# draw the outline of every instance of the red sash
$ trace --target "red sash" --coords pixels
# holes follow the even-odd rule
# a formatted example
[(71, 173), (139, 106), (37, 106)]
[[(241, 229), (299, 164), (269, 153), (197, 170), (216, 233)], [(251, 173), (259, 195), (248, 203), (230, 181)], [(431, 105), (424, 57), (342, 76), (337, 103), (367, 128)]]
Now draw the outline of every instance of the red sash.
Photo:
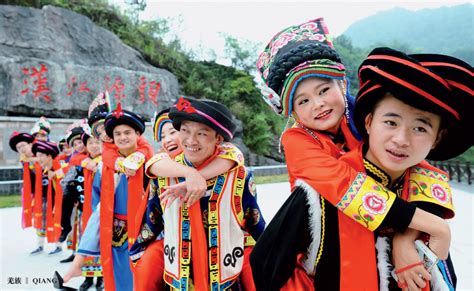
[(22, 203), (22, 228), (24, 229), (32, 226), (32, 201), (33, 203), (32, 197), (31, 176), (29, 166), (29, 162), (23, 162), (23, 180)]

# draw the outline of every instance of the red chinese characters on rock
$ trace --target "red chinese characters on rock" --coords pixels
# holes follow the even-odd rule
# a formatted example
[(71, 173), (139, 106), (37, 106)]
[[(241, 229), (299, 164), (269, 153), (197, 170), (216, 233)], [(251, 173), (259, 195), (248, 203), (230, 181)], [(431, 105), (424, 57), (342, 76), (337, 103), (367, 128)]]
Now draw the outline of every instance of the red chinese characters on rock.
[[(87, 87), (87, 81), (86, 81), (79, 83), (78, 84), (77, 79), (74, 75), (67, 84), (68, 89), (67, 96), (70, 97), (75, 93), (75, 90), (78, 93), (90, 93), (90, 91), (91, 91), (89, 87)], [(77, 87), (77, 90), (74, 89)]]
[(105, 78), (105, 87), (106, 89), (109, 93), (111, 95), (119, 102), (124, 99), (125, 99), (125, 95), (123, 91), (125, 90), (125, 84), (122, 83), (122, 81), (121, 77), (115, 77), (115, 79), (114, 83), (110, 86), (110, 77), (107, 75)]
[[(138, 87), (139, 95), (139, 100), (140, 104), (145, 104), (146, 100), (150, 100), (154, 105), (158, 105), (158, 95), (160, 90), (161, 84), (158, 82), (153, 80), (153, 81), (148, 82), (146, 77), (142, 76), (140, 78), (140, 83)], [(148, 90), (147, 95), (145, 92), (147, 88), (148, 85)]]
[(51, 102), (51, 98), (49, 95), (50, 90), (47, 85), (48, 79), (46, 75), (48, 69), (45, 64), (40, 64), (39, 68), (35, 67), (25, 68), (22, 69), (22, 72), (25, 77), (23, 80), (23, 84), (26, 86), (19, 93), (24, 96), (30, 93), (33, 94), (34, 99), (40, 98), (49, 104)]

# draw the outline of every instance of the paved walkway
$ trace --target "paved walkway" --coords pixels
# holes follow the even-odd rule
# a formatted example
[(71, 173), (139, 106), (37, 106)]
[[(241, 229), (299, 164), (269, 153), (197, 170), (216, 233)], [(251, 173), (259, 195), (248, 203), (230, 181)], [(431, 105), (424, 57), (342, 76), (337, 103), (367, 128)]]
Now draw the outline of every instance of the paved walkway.
[[(70, 255), (70, 251), (66, 251), (54, 256), (48, 256), (47, 252), (53, 249), (53, 245), (46, 245), (46, 253), (36, 256), (29, 256), (29, 252), (36, 247), (36, 237), (33, 229), (21, 230), (20, 225), (20, 208), (14, 208), (0, 209), (0, 256), (1, 260), (0, 271), (0, 290), (53, 290), (51, 281), (54, 269), (64, 274), (70, 264), (59, 264), (60, 260)], [(456, 216), (451, 222), (453, 238), (452, 247), (452, 254), (458, 277), (458, 290), (474, 290), (474, 236), (473, 224), (474, 218), (473, 214), (474, 208), (474, 186), (454, 184), (454, 200), (456, 207)], [(267, 221), (271, 219), (289, 194), (289, 183), (276, 183), (257, 186), (259, 203), (261, 206), (263, 215)], [(77, 288), (84, 279), (76, 278), (67, 285)]]

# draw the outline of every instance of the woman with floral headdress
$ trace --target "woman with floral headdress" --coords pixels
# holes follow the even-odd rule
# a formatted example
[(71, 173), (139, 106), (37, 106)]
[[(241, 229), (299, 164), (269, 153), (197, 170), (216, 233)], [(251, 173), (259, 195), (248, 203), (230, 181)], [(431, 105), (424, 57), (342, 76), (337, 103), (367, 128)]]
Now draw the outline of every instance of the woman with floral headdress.
[[(358, 147), (351, 115), (353, 100), (348, 93), (344, 67), (328, 36), (327, 29), (322, 19), (312, 21), (285, 29), (272, 39), (260, 57), (257, 66), (265, 82), (266, 101), (278, 112), (295, 119), (295, 125), (283, 133), (282, 140), (292, 189), (296, 190), (285, 203), (269, 225), (257, 244), (251, 256), (251, 262), (257, 288), (268, 290), (287, 288), (350, 290), (355, 286), (369, 290), (377, 290), (373, 280), (360, 279), (376, 273), (360, 268), (350, 268), (351, 254), (359, 256), (369, 256), (372, 251), (362, 248), (357, 251), (351, 243), (350, 224), (359, 218), (339, 210), (351, 186), (362, 175), (365, 180), (361, 193), (369, 194), (373, 187), (384, 188), (375, 179), (357, 171), (337, 159), (349, 150)], [(378, 221), (402, 230), (407, 228), (410, 219), (398, 221), (397, 217), (407, 217), (415, 208), (397, 197), (394, 203), (384, 210), (384, 214)], [(305, 236), (304, 227), (309, 224), (311, 228), (309, 235)], [(396, 197), (395, 193), (389, 192), (391, 197)]]

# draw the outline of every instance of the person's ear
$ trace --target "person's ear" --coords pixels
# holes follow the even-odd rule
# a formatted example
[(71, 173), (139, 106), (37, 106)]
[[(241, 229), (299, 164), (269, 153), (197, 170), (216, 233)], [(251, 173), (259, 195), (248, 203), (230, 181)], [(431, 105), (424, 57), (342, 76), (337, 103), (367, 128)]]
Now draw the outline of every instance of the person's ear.
[(223, 142), (224, 141), (224, 137), (222, 135), (218, 134), (217, 135), (217, 144), (219, 144)]
[(365, 128), (368, 135), (370, 135), (370, 131), (371, 125), (373, 118), (373, 117), (372, 113), (370, 113), (366, 116), (365, 121)]
[(436, 148), (436, 147), (443, 138), (447, 133), (448, 131), (447, 129), (443, 129), (439, 131), (436, 139), (431, 148), (432, 149)]

